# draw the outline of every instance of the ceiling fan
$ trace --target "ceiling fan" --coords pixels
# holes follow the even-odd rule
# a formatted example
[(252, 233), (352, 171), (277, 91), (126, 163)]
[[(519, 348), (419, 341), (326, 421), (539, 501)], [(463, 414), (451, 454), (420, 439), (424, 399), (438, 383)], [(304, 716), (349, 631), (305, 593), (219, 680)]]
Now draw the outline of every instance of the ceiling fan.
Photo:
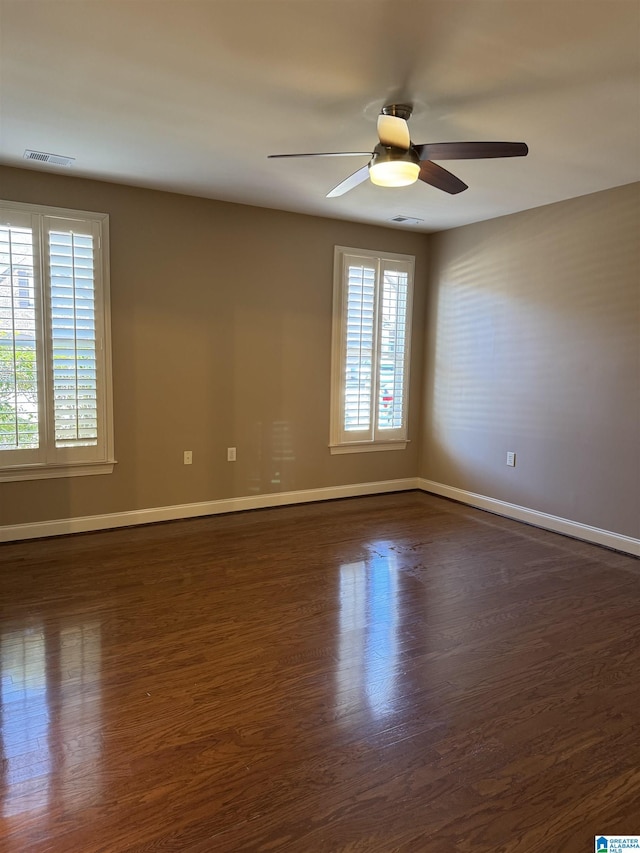
[(369, 162), (341, 182), (328, 193), (327, 197), (341, 196), (369, 178), (376, 185), (390, 187), (406, 186), (420, 180), (450, 194), (457, 194), (469, 188), (464, 182), (433, 161), (495, 158), (527, 156), (528, 146), (522, 142), (456, 142), (412, 144), (407, 122), (414, 108), (408, 104), (393, 104), (383, 107), (377, 122), (379, 142), (372, 152), (336, 152), (268, 155), (269, 158), (364, 156), (370, 157)]

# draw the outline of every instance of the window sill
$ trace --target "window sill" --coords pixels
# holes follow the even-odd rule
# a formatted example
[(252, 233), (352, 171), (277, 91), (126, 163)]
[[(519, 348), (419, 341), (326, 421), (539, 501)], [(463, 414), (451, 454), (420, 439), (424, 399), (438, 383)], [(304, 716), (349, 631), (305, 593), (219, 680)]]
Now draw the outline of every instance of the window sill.
[(55, 478), (62, 478), (80, 476), (112, 474), (116, 461), (109, 462), (83, 463), (48, 465), (24, 465), (12, 467), (0, 468), (0, 482), (11, 482)]
[(374, 452), (394, 450), (405, 450), (408, 444), (408, 440), (395, 440), (397, 441), (358, 442), (348, 443), (337, 445), (329, 445), (331, 455), (336, 455), (365, 452)]

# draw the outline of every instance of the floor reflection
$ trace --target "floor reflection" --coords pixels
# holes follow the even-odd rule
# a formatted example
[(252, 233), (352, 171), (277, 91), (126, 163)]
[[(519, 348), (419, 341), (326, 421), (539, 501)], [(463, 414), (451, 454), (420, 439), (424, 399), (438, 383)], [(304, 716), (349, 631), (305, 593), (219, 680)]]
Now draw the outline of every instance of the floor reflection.
[(60, 628), (60, 700), (58, 739), (63, 746), (59, 780), (62, 798), (67, 809), (76, 810), (95, 797), (101, 786), (102, 731), (101, 708), (101, 627), (99, 623), (86, 623)]
[(48, 805), (51, 767), (51, 753), (49, 745), (50, 718), (48, 705), (46, 668), (45, 639), (41, 627), (3, 635), (0, 639), (1, 691), (1, 721), (3, 774), (7, 789), (2, 806), (2, 816), (8, 817), (21, 812), (44, 808)]
[(352, 706), (360, 705), (364, 697), (370, 710), (376, 717), (386, 715), (393, 710), (396, 688), (396, 668), (398, 649), (398, 574), (395, 557), (391, 555), (344, 565), (340, 567), (340, 593), (338, 689), (340, 695), (353, 697)]
[(61, 626), (57, 631), (45, 631), (41, 626), (3, 633), (0, 637), (0, 742), (5, 792), (2, 801), (2, 815), (6, 818), (22, 813), (45, 810), (54, 795), (69, 810), (74, 810), (94, 795), (100, 784), (100, 766), (96, 760), (101, 750), (101, 689), (100, 676), (101, 654), (101, 632), (99, 622)]

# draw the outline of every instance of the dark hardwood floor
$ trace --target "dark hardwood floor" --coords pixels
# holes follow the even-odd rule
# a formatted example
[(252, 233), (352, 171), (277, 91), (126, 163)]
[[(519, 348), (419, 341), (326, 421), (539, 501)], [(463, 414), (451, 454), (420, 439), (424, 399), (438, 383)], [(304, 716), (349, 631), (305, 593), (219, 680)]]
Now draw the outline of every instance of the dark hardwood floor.
[(636, 559), (548, 533), (421, 493), (401, 493), (0, 546), (1, 759), (0, 850), (12, 853), (207, 853), (211, 851), (432, 851), (436, 853), (581, 853), (594, 850), (594, 834), (640, 833), (640, 563)]

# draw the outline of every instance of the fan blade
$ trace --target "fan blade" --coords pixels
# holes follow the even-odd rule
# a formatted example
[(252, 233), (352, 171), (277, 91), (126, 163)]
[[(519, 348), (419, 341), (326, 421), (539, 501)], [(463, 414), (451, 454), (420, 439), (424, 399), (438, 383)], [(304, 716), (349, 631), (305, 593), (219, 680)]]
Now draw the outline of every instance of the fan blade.
[(368, 179), (369, 175), (369, 165), (367, 164), (351, 175), (335, 187), (327, 194), (327, 198), (340, 196), (349, 191)]
[(361, 156), (366, 156), (371, 157), (373, 152), (322, 152), (320, 153), (303, 153), (283, 154), (267, 155), (268, 159), (288, 158), (309, 157), (338, 157)]
[(462, 181), (454, 175), (445, 169), (429, 160), (426, 160), (421, 163), (419, 179), (426, 183), (446, 192), (450, 194), (456, 194), (465, 190), (469, 187)]
[(414, 146), (420, 160), (438, 160), (479, 159), (526, 156), (528, 152), (528, 146), (522, 142), (447, 142), (443, 143), (430, 143)]
[(403, 149), (408, 150), (411, 144), (410, 139), (410, 134), (406, 120), (397, 116), (387, 115), (380, 114), (377, 120), (377, 129), (380, 143), (385, 146), (390, 146)]

